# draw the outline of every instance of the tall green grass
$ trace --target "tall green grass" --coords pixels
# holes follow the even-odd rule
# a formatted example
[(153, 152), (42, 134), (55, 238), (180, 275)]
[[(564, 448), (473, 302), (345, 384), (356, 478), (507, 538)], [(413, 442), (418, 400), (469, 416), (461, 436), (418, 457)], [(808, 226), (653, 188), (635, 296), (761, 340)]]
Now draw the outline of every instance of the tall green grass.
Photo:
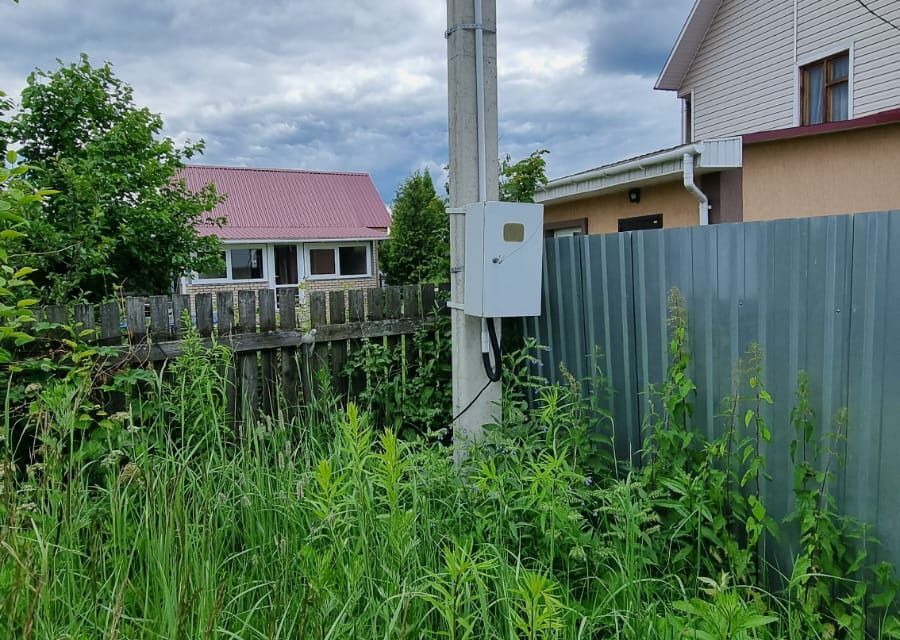
[[(380, 428), (356, 405), (341, 406), (326, 390), (296, 418), (260, 421), (236, 440), (226, 420), (222, 348), (206, 352), (196, 346), (168, 372), (132, 375), (126, 411), (104, 418), (98, 429), (88, 380), (60, 382), (36, 391), (29, 423), (36, 457), (14, 468), (9, 424), (5, 431), (0, 483), (0, 638), (443, 638), (707, 638), (857, 637), (866, 631), (811, 623), (799, 601), (768, 593), (730, 557), (732, 547), (753, 554), (743, 535), (731, 534), (724, 513), (708, 513), (715, 535), (704, 537), (708, 510), (718, 503), (710, 487), (722, 487), (726, 471), (671, 460), (647, 470), (624, 468), (592, 434), (604, 418), (571, 387), (537, 387), (537, 403), (527, 407), (516, 375), (507, 381), (506, 424), (491, 428), (484, 442), (455, 467), (451, 451), (430, 438), (401, 441), (393, 430)], [(898, 637), (887, 616), (868, 626), (874, 636)], [(674, 495), (684, 481), (698, 493), (689, 502)], [(673, 404), (672, 415), (683, 416), (684, 405)]]

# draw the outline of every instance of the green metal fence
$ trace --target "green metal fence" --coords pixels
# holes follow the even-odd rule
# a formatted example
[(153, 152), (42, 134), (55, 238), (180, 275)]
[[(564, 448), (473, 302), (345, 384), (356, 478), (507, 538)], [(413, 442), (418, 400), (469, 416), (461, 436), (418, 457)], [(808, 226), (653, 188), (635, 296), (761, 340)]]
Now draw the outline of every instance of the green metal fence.
[[(844, 512), (870, 524), (882, 543), (879, 556), (900, 565), (900, 212), (892, 212), (616, 234), (548, 240), (545, 248), (543, 316), (525, 321), (525, 332), (550, 349), (541, 355), (541, 373), (552, 381), (560, 381), (560, 363), (582, 380), (591, 373), (591, 354), (598, 350), (611, 395), (610, 408), (616, 422), (616, 441), (619, 454), (625, 456), (641, 450), (642, 424), (648, 413), (651, 385), (662, 382), (667, 365), (667, 293), (677, 287), (685, 297), (689, 319), (694, 379), (698, 388), (695, 404), (695, 426), (709, 435), (719, 432), (724, 422), (719, 417), (723, 399), (733, 393), (733, 371), (739, 359), (753, 342), (760, 344), (765, 354), (764, 381), (775, 401), (766, 416), (774, 436), (764, 452), (774, 480), (766, 488), (769, 509), (776, 516), (791, 512), (793, 498), (789, 445), (794, 436), (790, 421), (799, 371), (807, 371), (818, 424), (829, 430), (842, 407), (849, 409), (849, 430), (845, 448), (845, 463), (833, 490)], [(792, 542), (786, 540), (779, 555), (785, 562), (793, 555)]]

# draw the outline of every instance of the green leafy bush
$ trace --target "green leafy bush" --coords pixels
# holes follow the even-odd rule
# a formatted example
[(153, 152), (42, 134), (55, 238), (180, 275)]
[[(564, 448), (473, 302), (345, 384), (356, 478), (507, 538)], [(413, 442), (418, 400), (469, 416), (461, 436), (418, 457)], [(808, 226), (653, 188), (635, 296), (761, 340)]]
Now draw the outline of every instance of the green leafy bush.
[(36, 70), (29, 75), (17, 110), (0, 127), (0, 138), (17, 143), (28, 166), (28, 178), (39, 187), (59, 192), (30, 216), (31, 235), (20, 239), (23, 260), (38, 271), (35, 275), (41, 298), (48, 303), (66, 302), (79, 297), (92, 301), (104, 301), (121, 291), (156, 294), (167, 292), (179, 277), (193, 270), (201, 271), (220, 262), (221, 246), (216, 238), (198, 236), (197, 223), (222, 224), (210, 212), (221, 199), (211, 184), (195, 194), (177, 176), (187, 160), (202, 152), (203, 142), (180, 147), (162, 135), (162, 117), (134, 104), (132, 88), (114, 74), (109, 63), (94, 67), (83, 53), (75, 63), (61, 64), (53, 71)]
[(446, 435), (451, 404), (450, 369), (451, 342), (449, 316), (439, 315), (414, 334), (392, 343), (383, 338), (365, 340), (351, 355), (342, 372), (353, 388), (358, 380), (362, 383), (355, 400), (370, 413), (381, 426), (394, 428), (398, 433), (416, 433), (437, 436)]

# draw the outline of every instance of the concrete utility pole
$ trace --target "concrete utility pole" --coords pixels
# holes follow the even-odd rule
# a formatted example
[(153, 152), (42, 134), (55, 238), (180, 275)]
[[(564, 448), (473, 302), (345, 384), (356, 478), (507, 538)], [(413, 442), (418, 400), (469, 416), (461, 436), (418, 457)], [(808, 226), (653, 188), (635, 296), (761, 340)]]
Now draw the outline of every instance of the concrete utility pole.
[[(499, 199), (498, 154), (496, 0), (448, 0), (449, 149), (450, 209), (456, 209), (475, 202)], [(482, 359), (482, 320), (463, 314), (464, 289), (465, 215), (450, 213), (451, 270), (452, 376), (454, 417), (463, 411), (488, 382)], [(483, 426), (499, 418), (502, 389), (500, 382), (491, 384), (481, 396), (453, 425), (457, 456), (461, 455), (466, 443), (478, 440), (483, 432)], [(483, 74), (478, 71), (478, 59), (483, 57)], [(477, 78), (480, 74), (482, 80), (480, 88)]]

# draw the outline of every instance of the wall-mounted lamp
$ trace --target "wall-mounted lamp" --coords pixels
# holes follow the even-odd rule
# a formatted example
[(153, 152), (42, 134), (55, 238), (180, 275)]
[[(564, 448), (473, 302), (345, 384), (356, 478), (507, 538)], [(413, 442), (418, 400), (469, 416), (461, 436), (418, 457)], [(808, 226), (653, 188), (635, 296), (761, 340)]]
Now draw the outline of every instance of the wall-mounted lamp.
[(638, 188), (632, 188), (628, 193), (628, 198), (630, 203), (635, 204), (639, 203), (641, 199), (641, 190)]

